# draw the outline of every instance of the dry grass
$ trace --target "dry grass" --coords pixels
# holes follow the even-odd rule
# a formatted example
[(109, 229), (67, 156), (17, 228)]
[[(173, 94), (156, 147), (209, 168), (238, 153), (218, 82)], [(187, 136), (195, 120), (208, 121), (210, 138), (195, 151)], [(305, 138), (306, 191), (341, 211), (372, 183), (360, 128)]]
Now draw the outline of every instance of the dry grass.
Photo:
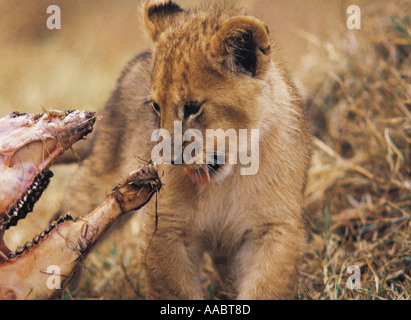
[[(361, 1), (363, 30), (349, 31), (345, 28), (345, 1), (336, 1), (334, 6), (317, 0), (277, 2), (263, 0), (255, 2), (243, 0), (244, 4), (268, 23), (274, 37), (279, 36), (278, 45), (285, 56), (295, 78), (304, 90), (315, 135), (313, 163), (306, 198), (307, 225), (310, 232), (308, 251), (302, 265), (297, 299), (411, 299), (411, 181), (410, 177), (411, 107), (411, 45), (410, 8), (406, 1)], [(70, 4), (66, 1), (53, 1), (62, 7), (64, 27), (58, 33), (47, 31), (44, 16), (47, 1), (0, 1), (0, 10), (5, 13), (0, 22), (0, 55), (0, 109), (2, 115), (15, 110), (38, 112), (42, 107), (73, 108), (99, 110), (107, 99), (121, 68), (129, 58), (146, 46), (136, 18), (135, 0), (122, 0), (113, 5), (111, 1), (85, 1)], [(86, 260), (84, 271), (63, 298), (144, 299), (144, 283), (138, 246), (140, 233), (138, 220), (134, 217), (113, 232)], [(18, 245), (45, 226), (48, 216), (45, 212), (52, 214), (76, 165), (54, 168), (56, 176), (34, 212), (11, 233), (6, 234), (12, 244)], [(362, 288), (358, 291), (346, 289), (347, 269), (351, 264), (360, 267)], [(214, 281), (207, 281), (205, 287), (213, 298), (222, 295)], [(203, 275), (214, 275), (207, 267)]]
[[(410, 147), (411, 137), (411, 27), (409, 14), (382, 18), (378, 15), (373, 18), (375, 22), (374, 28), (346, 42), (335, 42), (324, 47), (329, 58), (329, 75), (309, 101), (314, 121), (322, 124), (322, 128), (317, 128), (314, 140), (315, 151), (306, 201), (306, 210), (310, 220), (311, 236), (309, 250), (302, 271), (299, 297), (311, 299), (410, 299), (411, 291), (411, 211)], [(361, 268), (361, 289), (357, 291), (348, 290), (345, 285), (348, 277), (347, 268), (352, 264)]]

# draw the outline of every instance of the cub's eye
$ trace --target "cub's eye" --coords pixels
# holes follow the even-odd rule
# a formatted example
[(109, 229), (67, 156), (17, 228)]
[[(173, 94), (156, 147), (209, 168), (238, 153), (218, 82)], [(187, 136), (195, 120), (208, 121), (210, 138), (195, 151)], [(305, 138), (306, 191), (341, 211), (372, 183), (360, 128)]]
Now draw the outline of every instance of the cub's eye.
[(153, 102), (151, 105), (154, 111), (160, 116), (160, 111), (161, 113), (160, 107), (157, 103)]
[(191, 115), (195, 115), (199, 113), (201, 109), (201, 103), (193, 101), (190, 101), (184, 105), (184, 117), (185, 119), (189, 117)]

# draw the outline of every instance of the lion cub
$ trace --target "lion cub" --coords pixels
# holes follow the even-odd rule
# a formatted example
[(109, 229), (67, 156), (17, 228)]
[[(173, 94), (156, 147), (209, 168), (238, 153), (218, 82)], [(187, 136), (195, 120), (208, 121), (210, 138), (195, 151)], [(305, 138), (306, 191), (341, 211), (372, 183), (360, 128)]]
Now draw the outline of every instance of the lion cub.
[[(201, 285), (200, 270), (203, 254), (208, 251), (223, 281), (229, 279), (235, 283), (237, 299), (293, 299), (297, 278), (297, 265), (305, 246), (305, 234), (302, 213), (303, 197), (310, 160), (310, 138), (300, 99), (293, 85), (273, 52), (267, 28), (262, 22), (226, 5), (207, 6), (196, 9), (184, 9), (172, 1), (146, 1), (143, 7), (143, 21), (149, 36), (153, 42), (153, 51), (140, 55), (130, 62), (118, 81), (118, 85), (106, 107), (96, 133), (91, 153), (84, 162), (62, 209), (80, 211), (90, 210), (102, 201), (106, 191), (137, 166), (136, 157), (150, 159), (159, 140), (153, 139), (155, 129), (163, 129), (170, 133), (171, 150), (176, 150), (177, 134), (182, 134), (190, 129), (206, 141), (210, 129), (215, 130), (217, 139), (228, 140), (228, 131), (240, 138), (232, 145), (258, 161), (257, 170), (251, 174), (243, 174), (247, 165), (239, 161), (227, 147), (217, 150), (217, 143), (211, 143), (205, 152), (198, 152), (196, 162), (177, 161), (193, 139), (183, 139), (180, 154), (173, 153), (171, 162), (158, 164), (163, 186), (155, 209), (154, 200), (140, 213), (144, 218), (144, 250), (147, 292), (149, 299), (203, 299), (204, 293)], [(256, 129), (259, 134), (254, 138), (249, 134)], [(176, 122), (184, 131), (176, 133)]]

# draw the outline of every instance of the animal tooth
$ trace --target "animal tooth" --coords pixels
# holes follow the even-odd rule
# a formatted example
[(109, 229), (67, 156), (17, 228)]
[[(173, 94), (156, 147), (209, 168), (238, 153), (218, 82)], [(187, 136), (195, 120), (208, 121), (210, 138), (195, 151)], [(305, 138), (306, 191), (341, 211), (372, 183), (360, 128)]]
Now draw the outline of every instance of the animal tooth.
[(67, 221), (76, 221), (76, 219), (72, 217), (70, 213), (67, 213), (65, 217), (63, 218)]
[(34, 244), (38, 244), (40, 242), (40, 238), (41, 237), (37, 236), (33, 238), (33, 242)]
[(45, 232), (41, 232), (39, 236), (40, 236), (40, 238), (44, 239), (46, 236)]
[(15, 254), (18, 255), (22, 254), (24, 251), (24, 247), (18, 246), (20, 247), (17, 247)]
[(33, 210), (34, 204), (33, 202), (28, 202), (26, 206), (27, 208), (27, 212), (31, 212)]
[(32, 248), (33, 246), (32, 242), (28, 241), (27, 241), (24, 246), (25, 249), (28, 250)]
[(0, 230), (1, 230), (3, 229), (3, 225), (4, 226), (8, 223), (8, 219), (6, 219), (6, 215), (3, 215), (3, 217), (1, 217), (1, 223)]

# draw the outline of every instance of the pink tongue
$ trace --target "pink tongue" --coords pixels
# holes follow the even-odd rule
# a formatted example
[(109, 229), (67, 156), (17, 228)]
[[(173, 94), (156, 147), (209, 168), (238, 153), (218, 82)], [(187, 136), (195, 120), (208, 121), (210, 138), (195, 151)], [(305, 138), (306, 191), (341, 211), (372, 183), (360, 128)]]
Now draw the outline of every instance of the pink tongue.
[(198, 169), (194, 169), (184, 168), (186, 173), (190, 177), (193, 182), (201, 185), (205, 185), (210, 183), (210, 176), (208, 168), (206, 165), (202, 165), (202, 167)]

